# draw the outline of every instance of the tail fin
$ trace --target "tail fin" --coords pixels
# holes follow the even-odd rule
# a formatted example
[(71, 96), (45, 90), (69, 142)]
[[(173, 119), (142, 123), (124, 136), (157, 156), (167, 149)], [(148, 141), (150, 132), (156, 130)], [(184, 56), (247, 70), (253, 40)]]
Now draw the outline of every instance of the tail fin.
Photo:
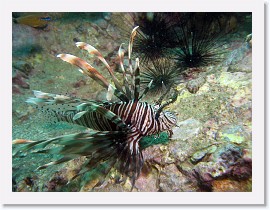
[[(66, 135), (47, 140), (37, 141), (34, 142), (30, 141), (20, 141), (14, 140), (13, 143), (18, 144), (26, 143), (26, 145), (15, 149), (13, 155), (16, 156), (26, 153), (36, 153), (59, 154), (63, 156), (62, 158), (39, 167), (38, 169), (44, 169), (52, 165), (63, 163), (81, 156), (87, 157), (86, 161), (77, 175), (74, 176), (72, 180), (79, 176), (89, 172), (99, 166), (105, 164), (108, 168), (103, 172), (108, 174), (113, 166), (123, 174), (131, 178), (132, 182), (132, 188), (134, 187), (135, 181), (140, 174), (143, 163), (143, 157), (138, 144), (139, 139), (137, 137), (135, 142), (132, 138), (136, 135), (121, 131), (105, 131), (103, 132), (89, 132)], [(51, 146), (55, 144), (55, 148)]]

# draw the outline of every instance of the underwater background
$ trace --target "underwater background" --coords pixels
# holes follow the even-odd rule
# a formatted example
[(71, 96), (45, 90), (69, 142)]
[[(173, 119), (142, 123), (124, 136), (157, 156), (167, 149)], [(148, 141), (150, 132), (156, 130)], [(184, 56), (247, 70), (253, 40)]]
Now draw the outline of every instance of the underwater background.
[[(85, 131), (87, 128), (62, 122), (53, 123), (51, 119), (25, 102), (28, 98), (33, 96), (33, 89), (58, 94), (65, 94), (82, 98), (98, 100), (105, 100), (107, 91), (95, 82), (78, 72), (76, 67), (67, 64), (56, 58), (58, 53), (69, 53), (85, 59), (95, 66), (107, 79), (111, 78), (98, 59), (90, 58), (86, 53), (76, 48), (74, 42), (82, 41), (90, 44), (100, 51), (114, 70), (119, 72), (118, 49), (122, 42), (127, 47), (130, 32), (136, 24), (142, 31), (134, 41), (134, 53), (141, 61), (142, 80), (147, 84), (150, 78), (154, 80), (153, 88), (145, 100), (152, 104), (163, 94), (173, 88), (179, 91), (178, 99), (167, 108), (177, 114), (178, 126), (174, 128), (172, 137), (162, 133), (159, 137), (145, 139), (143, 153), (145, 163), (140, 176), (136, 181), (133, 191), (146, 192), (182, 192), (219, 191), (238, 192), (252, 191), (252, 48), (251, 23), (252, 13), (191, 13), (167, 14), (145, 13), (13, 13), (12, 62), (12, 139), (44, 140), (62, 135)], [(78, 158), (67, 163), (52, 166), (42, 170), (35, 169), (55, 159), (55, 155), (45, 154), (29, 154), (24, 157), (13, 157), (13, 191), (23, 192), (28, 191), (65, 191), (69, 192), (82, 191), (130, 191), (131, 180), (121, 181), (121, 174), (116, 170), (112, 169), (102, 184), (96, 187), (102, 176), (98, 168), (93, 170), (88, 177), (80, 177), (67, 184), (84, 162), (84, 157)], [(161, 35), (156, 37), (152, 33)], [(169, 100), (166, 96), (163, 101)]]

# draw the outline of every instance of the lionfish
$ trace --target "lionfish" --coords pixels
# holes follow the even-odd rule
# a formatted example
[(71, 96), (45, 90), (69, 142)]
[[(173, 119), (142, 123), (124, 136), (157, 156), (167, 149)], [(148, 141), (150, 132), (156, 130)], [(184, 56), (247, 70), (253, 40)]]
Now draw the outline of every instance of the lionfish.
[[(144, 162), (142, 152), (139, 143), (143, 137), (159, 133), (166, 131), (172, 134), (172, 129), (177, 123), (176, 117), (173, 113), (163, 110), (167, 105), (174, 102), (178, 96), (176, 90), (173, 97), (163, 104), (161, 104), (162, 99), (158, 100), (156, 104), (152, 105), (145, 102), (140, 101), (146, 94), (151, 86), (152, 80), (140, 96), (140, 73), (139, 60), (137, 57), (134, 69), (131, 59), (132, 47), (138, 25), (131, 32), (128, 48), (128, 66), (129, 70), (125, 69), (123, 62), (124, 58), (124, 51), (121, 44), (118, 52), (124, 83), (123, 88), (115, 76), (113, 71), (99, 51), (90, 45), (83, 42), (77, 42), (76, 46), (89, 52), (89, 54), (95, 55), (106, 67), (112, 78), (114, 85), (110, 84), (106, 78), (87, 62), (75, 56), (68, 54), (60, 54), (56, 56), (61, 59), (80, 68), (81, 73), (85, 74), (93, 79), (108, 90), (107, 97), (107, 101), (99, 101), (83, 99), (38, 91), (34, 91), (35, 98), (29, 98), (26, 102), (33, 104), (46, 111), (60, 121), (81, 125), (94, 130), (69, 135), (65, 135), (47, 140), (34, 141), (21, 139), (14, 140), (12, 144), (27, 144), (15, 151), (14, 155), (22, 154), (29, 151), (33, 153), (62, 154), (62, 158), (39, 167), (38, 169), (43, 169), (51, 165), (63, 163), (81, 156), (86, 157), (86, 160), (79, 172), (72, 179), (72, 180), (103, 163), (107, 165), (106, 173), (108, 173), (113, 167), (120, 171), (121, 174), (131, 179), (133, 189), (136, 180), (140, 175)], [(113, 94), (121, 100), (118, 102), (110, 102)], [(54, 147), (46, 147), (49, 145), (54, 145)]]

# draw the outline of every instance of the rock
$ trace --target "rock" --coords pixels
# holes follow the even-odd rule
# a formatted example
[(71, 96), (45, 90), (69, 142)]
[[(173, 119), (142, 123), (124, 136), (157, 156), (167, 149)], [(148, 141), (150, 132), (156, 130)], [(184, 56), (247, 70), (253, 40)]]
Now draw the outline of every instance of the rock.
[[(229, 66), (234, 65), (240, 62), (244, 59), (244, 57), (251, 53), (251, 50), (248, 44), (248, 43), (244, 42), (246, 43), (240, 43), (240, 46), (239, 46), (235, 49), (231, 51), (231, 52), (228, 56), (227, 60), (225, 62), (226, 66)], [(251, 66), (250, 67), (251, 69)]]
[(231, 96), (230, 98), (232, 106), (237, 107), (253, 108), (252, 107), (252, 89), (248, 87), (244, 87), (244, 88), (238, 90), (235, 95)]
[(199, 162), (194, 168), (195, 171), (201, 176), (202, 180), (209, 182), (210, 181), (215, 179), (213, 178), (217, 178), (220, 177), (226, 173), (226, 169), (228, 169), (223, 165), (219, 163), (221, 162)]
[(233, 165), (238, 161), (238, 159), (242, 158), (243, 154), (242, 148), (233, 144), (228, 143), (226, 144), (220, 145), (216, 151), (212, 156), (211, 161), (216, 162), (220, 162), (225, 166), (228, 168)]
[(187, 81), (186, 87), (190, 93), (194, 93), (195, 94), (206, 81), (205, 77), (199, 77), (199, 78), (191, 80), (188, 83)]
[(211, 146), (204, 148), (203, 149), (196, 152), (191, 156), (191, 161), (194, 165), (195, 164), (202, 160), (206, 155), (214, 153), (216, 151), (217, 147), (216, 145), (211, 145)]
[(19, 71), (15, 71), (15, 72), (12, 77), (12, 81), (13, 93), (21, 94), (19, 93), (21, 93), (20, 88), (27, 89), (31, 88), (30, 87), (29, 83), (25, 80), (29, 78), (23, 73)]
[(194, 143), (197, 141), (196, 138), (199, 134), (201, 130), (202, 125), (198, 120), (190, 118), (191, 119), (186, 120), (177, 124), (180, 126), (173, 129), (173, 135), (172, 135), (170, 143), (168, 145), (168, 150), (171, 158), (172, 158), (181, 162), (185, 161), (190, 155), (190, 150), (191, 152), (194, 147)]
[(242, 67), (238, 65), (230, 65), (227, 70), (229, 72), (233, 72), (231, 73), (236, 72), (244, 72), (248, 73), (252, 72), (251, 68), (247, 69), (245, 69)]
[(112, 37), (113, 40), (117, 40), (120, 36), (119, 31), (118, 31), (114, 29), (113, 25), (109, 24), (108, 25), (108, 26), (106, 30), (108, 34)]
[(24, 61), (20, 60), (16, 61), (14, 61), (12, 62), (12, 66), (13, 68), (18, 70), (25, 74), (27, 76), (29, 75), (34, 68), (32, 65)]
[(177, 168), (174, 164), (170, 164), (161, 170), (160, 175), (160, 181), (159, 185), (160, 191), (165, 192), (181, 192), (185, 191), (186, 192), (190, 191), (194, 191), (194, 187), (189, 181)]
[(149, 147), (143, 150), (143, 154), (145, 162), (149, 163), (150, 164), (157, 164), (161, 165), (170, 164), (174, 162), (174, 160), (171, 156), (170, 158), (170, 152), (168, 146), (164, 145), (155, 145), (150, 147)]
[(212, 184), (213, 180), (212, 176), (208, 173), (201, 173), (195, 170), (193, 170), (193, 176), (195, 179), (194, 183), (195, 182), (196, 182), (199, 189), (198, 190), (198, 191), (207, 192), (211, 192), (212, 190)]
[(233, 179), (240, 181), (240, 180), (244, 180), (249, 179), (252, 175), (252, 163), (251, 159), (249, 160), (241, 159), (239, 162), (232, 167), (230, 174)]
[(251, 180), (237, 181), (229, 179), (223, 179), (221, 180), (214, 180), (212, 184), (213, 191), (216, 192), (251, 192), (252, 190), (252, 184)]
[(39, 44), (38, 38), (37, 36), (39, 32), (35, 29), (29, 26), (17, 24), (13, 24), (12, 27), (12, 54), (14, 57), (23, 56), (27, 56), (42, 49), (40, 45)]
[(144, 174), (142, 173), (140, 177), (137, 180), (135, 184), (135, 188), (136, 187), (138, 191), (149, 192), (157, 192), (158, 190), (158, 174), (157, 170), (153, 169), (147, 173), (149, 174)]
[(245, 141), (251, 140), (251, 134), (247, 133), (245, 128), (241, 125), (230, 125), (222, 128), (218, 133), (219, 138), (224, 141), (227, 141), (232, 143), (241, 144)]
[(148, 162), (152, 164), (155, 163), (162, 164), (162, 154), (160, 150), (160, 146), (159, 145), (155, 145), (150, 147), (149, 147), (143, 150), (143, 154), (145, 162)]
[(65, 176), (66, 172), (65, 168), (60, 171), (55, 173), (54, 175), (47, 184), (46, 187), (47, 187), (47, 191), (50, 192), (57, 192), (61, 191), (61, 188), (65, 185), (66, 185), (68, 181)]
[(252, 43), (249, 39), (249, 37), (247, 37), (245, 43), (241, 43), (241, 46), (231, 52), (231, 53), (228, 57), (227, 61), (226, 62), (226, 66), (229, 66), (227, 70), (229, 72), (242, 72), (251, 73), (252, 71), (252, 52), (251, 47)]
[(95, 22), (102, 30), (106, 30), (106, 29), (108, 26), (108, 22), (104, 19), (100, 19)]
[(12, 85), (12, 94), (22, 94), (22, 93), (18, 85)]
[(227, 143), (228, 144), (219, 145), (215, 152), (209, 156), (209, 158), (203, 162), (199, 162), (192, 170), (193, 176), (197, 181), (198, 185), (202, 190), (211, 191), (213, 190), (213, 181), (222, 178), (229, 178), (235, 180), (241, 181), (242, 180), (246, 180), (250, 178), (252, 174), (252, 166), (251, 159), (244, 159), (243, 154), (243, 150), (239, 147), (233, 144)]
[(222, 87), (227, 87), (231, 88), (235, 90), (240, 90), (238, 89), (247, 86), (251, 84), (251, 77), (252, 79), (250, 72), (249, 74), (241, 72), (229, 73), (231, 72), (222, 72), (220, 76), (217, 81), (220, 85)]
[(230, 64), (228, 69), (226, 70), (229, 72), (242, 72), (251, 73), (252, 71), (252, 54), (251, 52), (253, 51), (249, 50), (251, 51), (247, 51), (245, 56), (239, 61), (235, 64)]
[(173, 130), (173, 134), (171, 138), (173, 140), (180, 140), (185, 141), (199, 134), (202, 124), (197, 120), (191, 118), (184, 121), (178, 123), (178, 127), (175, 127)]
[(77, 33), (82, 34), (87, 34), (88, 31), (85, 25), (86, 24), (81, 24), (77, 26), (76, 25), (75, 29)]

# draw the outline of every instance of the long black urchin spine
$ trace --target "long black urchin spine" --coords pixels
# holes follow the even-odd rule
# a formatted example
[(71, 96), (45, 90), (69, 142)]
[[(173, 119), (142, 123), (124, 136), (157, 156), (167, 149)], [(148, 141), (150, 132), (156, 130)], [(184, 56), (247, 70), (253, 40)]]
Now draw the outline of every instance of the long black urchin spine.
[(185, 13), (179, 20), (178, 26), (175, 31), (178, 41), (177, 45), (173, 52), (174, 52), (177, 65), (179, 70), (182, 71), (186, 68), (201, 67), (216, 63), (221, 61), (221, 55), (225, 53), (225, 48), (221, 48), (226, 44), (221, 39), (224, 35), (224, 29), (220, 27), (219, 21), (219, 17), (214, 13)]

